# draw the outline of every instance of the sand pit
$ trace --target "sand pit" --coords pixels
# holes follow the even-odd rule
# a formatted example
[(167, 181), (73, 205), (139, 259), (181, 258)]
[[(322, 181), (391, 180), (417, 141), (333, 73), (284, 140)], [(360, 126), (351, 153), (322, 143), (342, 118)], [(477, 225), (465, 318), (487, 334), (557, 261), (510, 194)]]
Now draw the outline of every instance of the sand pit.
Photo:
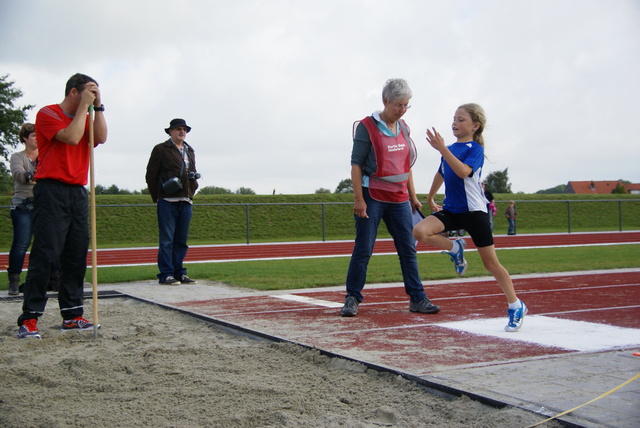
[[(15, 321), (21, 310), (21, 301), (0, 301), (0, 426), (5, 427), (267, 427), (412, 427), (433, 426), (462, 427), (525, 427), (543, 419), (535, 414), (514, 408), (498, 409), (463, 398), (449, 399), (430, 394), (400, 377), (367, 369), (364, 365), (322, 355), (318, 352), (295, 345), (254, 340), (224, 332), (212, 325), (177, 312), (127, 298), (100, 299), (100, 321), (103, 326), (96, 341), (92, 332), (61, 332), (57, 301), (52, 299), (38, 325), (43, 339), (17, 339)], [(88, 315), (92, 313), (90, 299), (85, 310)], [(553, 421), (544, 427), (561, 426)]]

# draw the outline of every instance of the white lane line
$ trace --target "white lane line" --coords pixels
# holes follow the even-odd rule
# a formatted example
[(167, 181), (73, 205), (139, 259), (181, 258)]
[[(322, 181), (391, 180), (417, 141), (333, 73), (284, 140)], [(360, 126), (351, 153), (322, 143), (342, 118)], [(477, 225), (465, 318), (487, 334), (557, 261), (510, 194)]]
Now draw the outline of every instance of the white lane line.
[(299, 295), (289, 294), (276, 294), (269, 297), (278, 298), (284, 300), (292, 301), (302, 303), (319, 306), (330, 308), (341, 308), (344, 303), (340, 303), (323, 300), (308, 297)]
[(570, 320), (537, 315), (525, 316), (522, 328), (517, 332), (505, 332), (503, 329), (507, 318), (477, 319), (445, 323), (433, 324), (435, 326), (476, 334), (526, 342), (578, 351), (601, 351), (621, 347), (640, 346), (640, 329), (617, 327), (604, 324)]

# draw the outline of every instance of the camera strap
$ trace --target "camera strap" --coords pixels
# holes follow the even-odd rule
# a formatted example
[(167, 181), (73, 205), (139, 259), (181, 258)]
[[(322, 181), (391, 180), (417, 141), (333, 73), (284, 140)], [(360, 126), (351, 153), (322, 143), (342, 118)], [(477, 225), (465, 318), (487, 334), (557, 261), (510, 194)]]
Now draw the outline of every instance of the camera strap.
[[(178, 149), (181, 159), (181, 167), (180, 172), (178, 176), (180, 180), (182, 180), (182, 176), (185, 165), (184, 154), (186, 150), (186, 148), (182, 150), (181, 150), (176, 147), (176, 149)], [(188, 154), (187, 155), (188, 157)]]

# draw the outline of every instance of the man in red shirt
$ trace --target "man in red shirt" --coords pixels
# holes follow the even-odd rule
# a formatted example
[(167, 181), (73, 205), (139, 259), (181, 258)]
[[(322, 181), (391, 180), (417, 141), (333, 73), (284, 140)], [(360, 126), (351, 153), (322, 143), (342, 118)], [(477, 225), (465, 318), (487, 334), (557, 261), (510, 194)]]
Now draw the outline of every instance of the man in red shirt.
[(67, 81), (64, 101), (44, 107), (37, 113), (35, 128), (38, 143), (39, 155), (34, 188), (33, 244), (30, 254), (28, 271), (24, 287), (23, 312), (18, 319), (18, 338), (40, 338), (37, 321), (44, 311), (47, 301), (46, 293), (52, 262), (59, 261), (60, 267), (59, 306), (63, 320), (62, 331), (93, 329), (93, 324), (82, 317), (83, 307), (84, 281), (89, 240), (88, 231), (88, 203), (86, 187), (90, 156), (88, 111), (91, 105), (95, 108), (94, 145), (105, 143), (107, 136), (107, 128), (99, 87), (95, 80), (83, 74), (75, 74)]

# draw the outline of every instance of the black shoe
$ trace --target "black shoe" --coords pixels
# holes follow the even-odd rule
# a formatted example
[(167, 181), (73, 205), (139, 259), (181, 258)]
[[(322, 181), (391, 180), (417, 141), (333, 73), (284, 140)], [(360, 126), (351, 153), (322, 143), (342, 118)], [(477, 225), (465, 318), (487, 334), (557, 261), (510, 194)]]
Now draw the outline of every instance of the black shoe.
[(165, 285), (179, 285), (182, 283), (181, 282), (177, 280), (171, 275), (169, 275), (163, 280), (159, 280), (159, 283)]
[(411, 301), (408, 309), (412, 312), (416, 312), (428, 314), (434, 314), (440, 312), (440, 307), (431, 303), (429, 299), (426, 298), (418, 302)]
[(341, 310), (341, 316), (346, 317), (352, 317), (357, 315), (358, 307), (359, 303), (354, 296), (347, 296), (345, 300), (345, 304)]
[(184, 276), (179, 277), (179, 281), (183, 284), (193, 284), (197, 283), (197, 281), (190, 278), (186, 275), (182, 275)]
[(9, 280), (8, 295), (10, 296), (14, 296), (19, 294), (19, 286), (18, 286), (20, 274), (10, 274), (12, 273), (8, 274)]

